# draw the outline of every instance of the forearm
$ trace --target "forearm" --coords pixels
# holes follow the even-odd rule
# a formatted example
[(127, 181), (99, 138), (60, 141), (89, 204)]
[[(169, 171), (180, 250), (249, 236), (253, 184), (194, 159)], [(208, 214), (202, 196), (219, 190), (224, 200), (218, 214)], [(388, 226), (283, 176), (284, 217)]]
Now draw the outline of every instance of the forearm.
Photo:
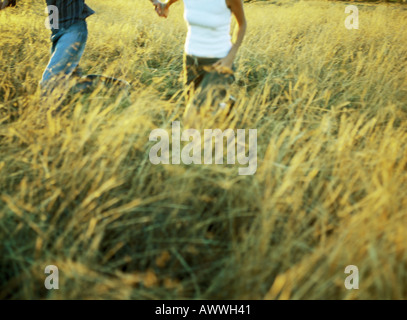
[(247, 26), (247, 22), (245, 21), (243, 22), (235, 28), (237, 28), (237, 32), (236, 39), (228, 55), (230, 58), (234, 60), (235, 56), (236, 58), (237, 53), (243, 42), (246, 32)]
[(179, 0), (167, 0), (165, 3), (167, 8), (168, 8), (173, 4)]
[(229, 62), (234, 60), (237, 53), (244, 39), (247, 27), (247, 23), (244, 10), (243, 0), (226, 0), (226, 2), (233, 15), (235, 16), (237, 24), (235, 31), (236, 38), (232, 47), (227, 57), (227, 59)]

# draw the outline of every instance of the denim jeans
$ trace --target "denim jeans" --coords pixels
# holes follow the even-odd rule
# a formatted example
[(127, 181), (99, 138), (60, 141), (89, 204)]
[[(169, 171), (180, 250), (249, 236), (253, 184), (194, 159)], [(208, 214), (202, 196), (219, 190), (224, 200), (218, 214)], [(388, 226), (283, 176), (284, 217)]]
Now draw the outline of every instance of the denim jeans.
[(71, 76), (77, 67), (83, 54), (86, 44), (88, 34), (86, 21), (82, 20), (75, 23), (66, 29), (61, 29), (51, 37), (52, 47), (50, 60), (43, 74), (40, 84), (42, 88), (50, 89), (48, 87), (54, 87)]

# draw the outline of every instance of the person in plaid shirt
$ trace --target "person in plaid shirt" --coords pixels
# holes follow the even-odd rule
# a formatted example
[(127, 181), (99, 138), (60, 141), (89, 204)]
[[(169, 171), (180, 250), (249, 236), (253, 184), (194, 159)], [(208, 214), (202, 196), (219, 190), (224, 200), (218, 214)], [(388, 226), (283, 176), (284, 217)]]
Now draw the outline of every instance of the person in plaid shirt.
[[(90, 7), (85, 4), (85, 0), (46, 0), (49, 16), (49, 21), (51, 32), (51, 58), (42, 76), (40, 83), (42, 89), (51, 89), (63, 81), (69, 78), (77, 69), (86, 45), (88, 34), (86, 18), (95, 13)], [(10, 6), (16, 6), (16, 0), (5, 0), (0, 2), (0, 10)], [(156, 0), (150, 0), (154, 4)]]
[[(74, 72), (78, 66), (86, 45), (88, 33), (85, 19), (95, 12), (86, 5), (84, 0), (46, 0), (49, 16), (50, 28), (52, 33), (51, 38), (52, 47), (51, 48), (51, 57), (41, 79), (40, 84), (43, 89), (47, 89), (53, 87), (64, 79), (68, 79)], [(16, 6), (16, 1), (5, 0), (0, 6), (0, 10), (10, 6)]]

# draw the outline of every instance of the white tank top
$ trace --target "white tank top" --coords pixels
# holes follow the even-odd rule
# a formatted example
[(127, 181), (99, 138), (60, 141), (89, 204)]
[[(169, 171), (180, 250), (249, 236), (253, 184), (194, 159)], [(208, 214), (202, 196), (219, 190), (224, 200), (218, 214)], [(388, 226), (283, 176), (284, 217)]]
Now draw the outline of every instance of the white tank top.
[(232, 46), (230, 31), (231, 21), (231, 12), (226, 4), (226, 0), (184, 0), (184, 17), (187, 23), (188, 29), (188, 33), (185, 45), (185, 52), (189, 55), (200, 57), (213, 58), (223, 58), (227, 56)]

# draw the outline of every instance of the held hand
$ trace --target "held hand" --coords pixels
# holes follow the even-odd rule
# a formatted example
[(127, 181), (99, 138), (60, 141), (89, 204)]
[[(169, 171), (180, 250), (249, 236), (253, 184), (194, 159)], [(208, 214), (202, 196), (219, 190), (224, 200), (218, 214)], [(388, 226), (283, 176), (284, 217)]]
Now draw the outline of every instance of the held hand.
[(164, 17), (167, 18), (169, 13), (169, 8), (166, 3), (162, 3), (161, 1), (157, 0), (151, 0), (151, 1), (154, 5), (155, 6), (155, 10), (160, 17)]
[(221, 59), (214, 64), (213, 63), (213, 67), (217, 72), (222, 73), (227, 73), (232, 74), (234, 73), (232, 69), (233, 63), (233, 58), (229, 56), (226, 57)]

